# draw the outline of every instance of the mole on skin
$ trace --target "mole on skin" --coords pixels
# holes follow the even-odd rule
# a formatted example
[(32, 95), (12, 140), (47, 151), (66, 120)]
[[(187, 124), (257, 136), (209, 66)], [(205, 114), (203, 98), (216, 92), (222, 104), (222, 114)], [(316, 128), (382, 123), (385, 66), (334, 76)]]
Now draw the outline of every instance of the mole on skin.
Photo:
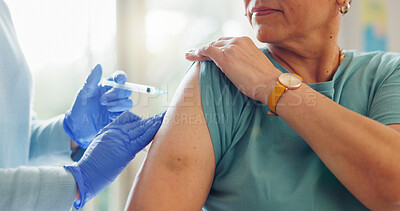
[(169, 156), (168, 160), (166, 161), (166, 165), (167, 169), (173, 172), (179, 172), (181, 171), (188, 166), (187, 160), (184, 159), (178, 156)]

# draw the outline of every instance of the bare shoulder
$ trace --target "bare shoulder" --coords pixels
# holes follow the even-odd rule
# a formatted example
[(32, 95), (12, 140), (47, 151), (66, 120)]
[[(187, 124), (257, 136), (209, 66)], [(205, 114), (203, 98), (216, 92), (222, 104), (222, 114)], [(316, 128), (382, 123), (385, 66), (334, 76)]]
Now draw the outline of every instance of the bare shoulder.
[(154, 140), (144, 164), (132, 190), (129, 210), (199, 210), (203, 205), (208, 195), (213, 180), (215, 164), (215, 158), (212, 144), (202, 107), (200, 91), (200, 64), (195, 64), (182, 81), (169, 108), (164, 121)]

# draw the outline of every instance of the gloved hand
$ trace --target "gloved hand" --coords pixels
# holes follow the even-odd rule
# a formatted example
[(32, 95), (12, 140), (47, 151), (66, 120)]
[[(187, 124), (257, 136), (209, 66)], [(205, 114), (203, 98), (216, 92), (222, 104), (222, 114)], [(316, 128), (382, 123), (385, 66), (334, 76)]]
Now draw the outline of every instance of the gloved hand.
[[(70, 137), (73, 140), (82, 148), (87, 148), (95, 136), (99, 131), (101, 129), (125, 111), (130, 110), (133, 104), (131, 98), (130, 100), (131, 91), (112, 88), (107, 86), (104, 87), (99, 84), (102, 74), (102, 69), (101, 65), (96, 65), (96, 66), (88, 77), (84, 86), (79, 92), (77, 97), (71, 110), (66, 113), (63, 125), (66, 132)], [(117, 83), (124, 84), (127, 78), (125, 72), (119, 71), (114, 73), (113, 77), (111, 77), (107, 80), (113, 80)]]
[(69, 166), (63, 166), (72, 172), (78, 186), (81, 199), (74, 202), (75, 209), (81, 209), (87, 201), (94, 197), (112, 183), (126, 166), (135, 156), (141, 150), (150, 143), (157, 132), (164, 118), (165, 112), (144, 120), (130, 112), (125, 112), (102, 130), (96, 137), (79, 162)]

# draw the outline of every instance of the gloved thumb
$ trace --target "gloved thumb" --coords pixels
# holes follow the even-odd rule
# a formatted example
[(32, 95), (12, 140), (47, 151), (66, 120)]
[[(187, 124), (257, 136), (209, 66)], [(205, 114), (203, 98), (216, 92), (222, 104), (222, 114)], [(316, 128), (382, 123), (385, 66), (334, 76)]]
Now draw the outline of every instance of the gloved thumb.
[(93, 70), (91, 72), (87, 79), (81, 94), (82, 94), (85, 99), (95, 96), (97, 93), (98, 95), (98, 85), (101, 79), (102, 73), (102, 68), (100, 64), (97, 64)]
[(102, 68), (100, 64), (97, 64), (91, 72), (86, 81), (86, 85), (91, 86), (97, 86), (101, 79), (102, 75)]

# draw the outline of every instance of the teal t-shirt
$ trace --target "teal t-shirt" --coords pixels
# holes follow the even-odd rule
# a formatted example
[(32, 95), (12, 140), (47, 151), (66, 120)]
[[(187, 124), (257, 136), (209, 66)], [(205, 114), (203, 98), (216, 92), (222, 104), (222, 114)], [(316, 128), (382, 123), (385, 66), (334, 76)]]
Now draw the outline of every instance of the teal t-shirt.
[[(219, 69), (213, 62), (202, 62), (200, 76), (201, 95), (204, 112), (214, 148), (216, 163), (214, 179), (208, 198), (202, 210), (336, 210), (367, 210), (335, 177), (327, 168), (303, 139), (280, 118), (268, 115), (269, 107), (249, 98), (241, 93)], [(400, 54), (379, 52), (366, 53), (357, 51), (345, 51), (346, 56), (331, 81), (307, 85), (345, 107), (384, 124), (400, 123)], [(289, 72), (271, 57), (266, 50), (261, 49), (281, 72)]]

